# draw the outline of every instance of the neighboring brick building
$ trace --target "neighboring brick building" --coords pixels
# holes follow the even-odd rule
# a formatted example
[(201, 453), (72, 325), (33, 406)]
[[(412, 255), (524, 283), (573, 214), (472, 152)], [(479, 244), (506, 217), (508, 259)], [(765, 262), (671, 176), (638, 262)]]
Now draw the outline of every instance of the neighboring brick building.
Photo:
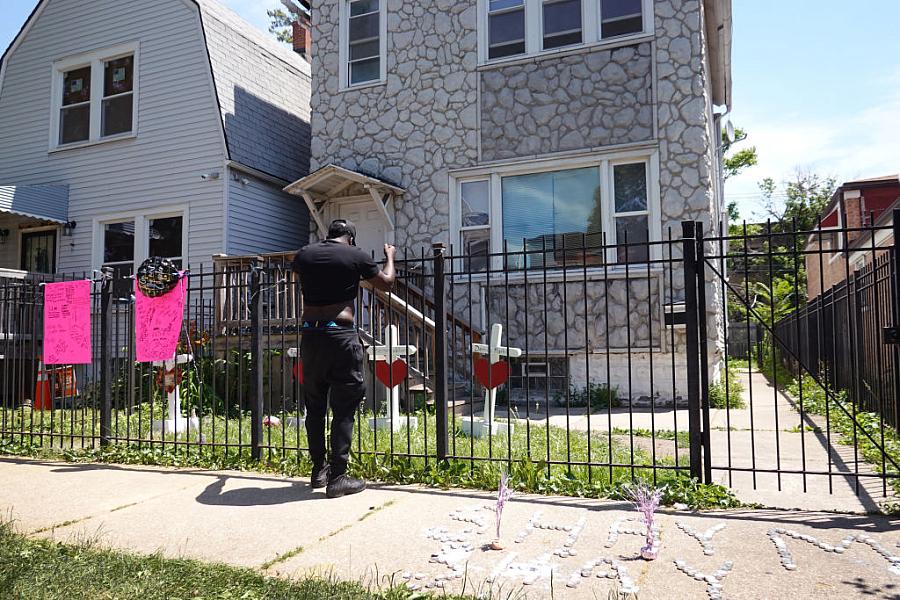
[[(829, 204), (823, 212), (820, 229), (810, 235), (806, 248), (806, 262), (808, 282), (808, 299), (812, 300), (824, 291), (845, 280), (848, 276), (872, 261), (872, 233), (862, 229), (874, 225), (879, 228), (892, 225), (892, 209), (900, 205), (900, 178), (897, 174), (877, 178), (846, 182), (835, 192)], [(876, 232), (875, 246), (880, 247), (890, 245), (894, 239), (889, 230)]]

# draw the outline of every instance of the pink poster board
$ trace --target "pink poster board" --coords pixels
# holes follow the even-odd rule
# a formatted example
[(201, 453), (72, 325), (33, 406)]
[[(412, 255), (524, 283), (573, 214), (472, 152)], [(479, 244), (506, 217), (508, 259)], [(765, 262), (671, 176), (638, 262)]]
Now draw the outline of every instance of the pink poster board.
[(64, 364), (88, 364), (92, 362), (90, 297), (91, 291), (91, 282), (87, 280), (45, 284), (44, 289), (44, 348), (43, 359), (45, 364), (53, 365)]
[(183, 318), (186, 293), (187, 277), (182, 277), (174, 289), (164, 295), (152, 298), (144, 295), (140, 290), (135, 280), (135, 287), (136, 361), (141, 362), (166, 361), (175, 358)]

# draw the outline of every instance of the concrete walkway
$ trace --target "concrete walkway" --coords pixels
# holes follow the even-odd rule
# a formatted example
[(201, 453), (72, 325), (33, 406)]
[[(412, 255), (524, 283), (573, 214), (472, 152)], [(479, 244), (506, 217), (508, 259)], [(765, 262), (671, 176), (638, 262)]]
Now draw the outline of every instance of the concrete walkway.
[[(643, 537), (628, 532), (640, 528), (627, 504), (580, 499), (515, 495), (503, 513), (502, 536), (507, 549), (497, 552), (486, 548), (494, 536), (493, 495), (466, 491), (438, 491), (416, 487), (376, 486), (360, 495), (330, 501), (303, 481), (258, 474), (58, 463), (0, 458), (0, 514), (10, 514), (20, 532), (63, 540), (93, 539), (112, 547), (242, 565), (280, 576), (325, 573), (373, 584), (404, 581), (426, 589), (474, 592), (500, 589), (503, 597), (522, 589), (532, 599), (553, 597), (579, 599), (606, 598), (612, 589), (638, 588), (640, 600), (684, 598), (900, 598), (900, 521), (862, 516), (793, 511), (733, 511), (702, 514), (672, 511), (660, 515), (661, 556), (652, 563), (637, 558)], [(683, 529), (710, 536), (706, 549)]]

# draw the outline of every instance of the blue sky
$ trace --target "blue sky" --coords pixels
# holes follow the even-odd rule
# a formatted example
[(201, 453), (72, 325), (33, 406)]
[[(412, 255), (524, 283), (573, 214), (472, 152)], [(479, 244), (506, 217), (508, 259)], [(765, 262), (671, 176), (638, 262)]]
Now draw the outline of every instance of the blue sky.
[[(781, 182), (799, 168), (844, 180), (900, 173), (900, 38), (895, 31), (900, 19), (900, 3), (896, 0), (866, 0), (860, 3), (843, 0), (733, 0), (735, 45), (733, 58), (734, 86), (732, 122), (750, 132), (749, 142), (758, 146), (761, 164), (729, 182), (726, 189), (730, 199), (737, 200), (747, 218), (759, 213), (757, 181), (767, 176)], [(2, 0), (4, 17), (0, 23), (0, 48), (8, 45), (32, 9), (35, 0)], [(277, 0), (223, 0), (228, 5), (261, 29), (267, 25), (265, 10), (277, 6)]]

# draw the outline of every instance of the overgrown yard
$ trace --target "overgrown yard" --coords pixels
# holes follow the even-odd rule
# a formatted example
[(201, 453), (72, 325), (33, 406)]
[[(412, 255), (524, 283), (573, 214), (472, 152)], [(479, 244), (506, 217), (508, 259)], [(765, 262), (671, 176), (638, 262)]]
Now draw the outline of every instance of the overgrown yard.
[(104, 549), (89, 541), (67, 544), (41, 539), (31, 539), (16, 533), (9, 523), (0, 523), (0, 597), (51, 600), (92, 600), (138, 598), (145, 600), (230, 599), (239, 600), (295, 600), (328, 598), (338, 600), (377, 599), (389, 600), (410, 598), (413, 592), (404, 587), (392, 587), (390, 581), (374, 582), (369, 585), (318, 578), (291, 581), (264, 576), (252, 570), (188, 560), (166, 559), (159, 555), (139, 555)]

